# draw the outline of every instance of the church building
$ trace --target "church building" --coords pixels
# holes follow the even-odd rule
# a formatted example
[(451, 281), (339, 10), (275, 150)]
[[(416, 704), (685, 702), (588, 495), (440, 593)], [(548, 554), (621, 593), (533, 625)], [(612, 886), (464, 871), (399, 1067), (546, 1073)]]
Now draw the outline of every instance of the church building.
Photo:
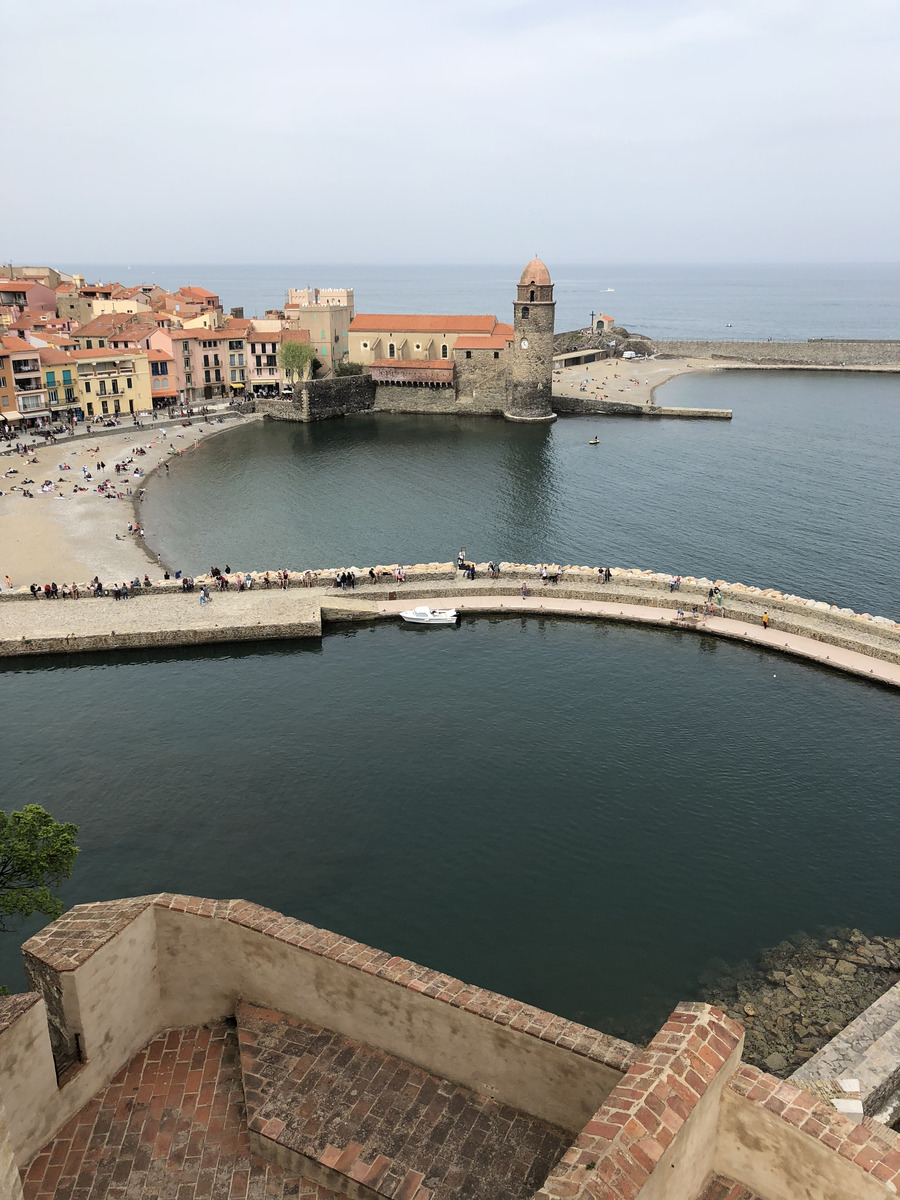
[(513, 325), (498, 322), (494, 315), (461, 315), (357, 314), (349, 328), (349, 358), (364, 364), (376, 385), (375, 410), (414, 412), (451, 412), (503, 416), (511, 421), (544, 422), (555, 420), (551, 402), (552, 362), (555, 306), (550, 272), (541, 260), (535, 257), (522, 271), (513, 308)]

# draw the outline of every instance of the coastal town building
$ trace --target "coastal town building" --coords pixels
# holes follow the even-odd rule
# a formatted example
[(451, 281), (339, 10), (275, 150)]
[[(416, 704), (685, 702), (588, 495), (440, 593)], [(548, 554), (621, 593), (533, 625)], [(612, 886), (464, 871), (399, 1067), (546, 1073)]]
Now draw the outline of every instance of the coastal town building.
[(121, 351), (107, 348), (81, 349), (70, 352), (69, 357), (75, 363), (77, 386), (85, 420), (89, 421), (126, 414), (149, 413), (154, 409), (148, 359), (146, 352)]
[(353, 289), (344, 288), (322, 289), (309, 287), (305, 289), (290, 289), (283, 313), (286, 328), (307, 332), (321, 366), (319, 373), (324, 375), (333, 374), (335, 365), (350, 358), (349, 330), (355, 314)]
[(72, 282), (64, 282), (56, 289), (55, 302), (57, 314), (85, 325), (98, 315), (114, 313), (149, 313), (153, 310), (150, 300), (141, 289), (124, 289), (116, 282), (85, 285), (82, 277), (75, 276)]
[(1, 339), (3, 356), (0, 377), (7, 379), (7, 386), (0, 390), (3, 405), (0, 415), (5, 422), (23, 422), (26, 426), (35, 425), (48, 415), (47, 393), (38, 349), (19, 337), (6, 336)]
[(0, 278), (0, 324), (8, 328), (24, 314), (56, 314), (56, 292), (37, 280)]
[(57, 419), (69, 423), (82, 406), (77, 385), (77, 367), (69, 352), (54, 346), (48, 345), (38, 348), (37, 352), (40, 360), (48, 407), (52, 419)]

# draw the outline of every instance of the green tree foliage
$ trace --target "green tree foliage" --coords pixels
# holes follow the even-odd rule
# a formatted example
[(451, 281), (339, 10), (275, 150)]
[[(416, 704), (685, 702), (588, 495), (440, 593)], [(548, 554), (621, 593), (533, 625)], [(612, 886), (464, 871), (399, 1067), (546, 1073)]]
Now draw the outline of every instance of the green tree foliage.
[(299, 379), (308, 379), (315, 362), (315, 356), (313, 347), (307, 343), (292, 341), (283, 341), (279, 347), (278, 354), (278, 361), (279, 365), (288, 377), (289, 382), (293, 383), (295, 374)]
[(350, 361), (342, 361), (335, 363), (335, 374), (337, 377), (362, 375), (364, 372), (363, 364)]
[(10, 921), (40, 912), (53, 920), (63, 912), (62, 904), (52, 893), (51, 888), (58, 886), (70, 876), (78, 850), (76, 843), (77, 825), (58, 822), (39, 805), (29, 804), (21, 810), (8, 813), (0, 811), (0, 931), (8, 931)]

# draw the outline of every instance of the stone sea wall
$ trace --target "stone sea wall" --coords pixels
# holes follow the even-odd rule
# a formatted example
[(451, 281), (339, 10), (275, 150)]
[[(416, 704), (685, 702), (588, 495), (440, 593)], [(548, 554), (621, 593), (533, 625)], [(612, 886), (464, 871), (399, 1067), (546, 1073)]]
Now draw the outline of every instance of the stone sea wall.
[(277, 420), (302, 422), (323, 420), (372, 411), (375, 406), (376, 387), (370, 375), (359, 375), (310, 381), (301, 385), (296, 385), (293, 397), (282, 399), (257, 399), (254, 404), (257, 412)]
[[(264, 572), (251, 572), (254, 590), (237, 595), (231, 590), (208, 609), (197, 605), (198, 595), (184, 596), (180, 580), (156, 581), (150, 587), (137, 589), (124, 607), (115, 609), (117, 632), (108, 631), (110, 601), (98, 601), (85, 593), (80, 601), (52, 604), (41, 599), (36, 604), (26, 587), (0, 594), (0, 656), (287, 637), (315, 637), (321, 634), (321, 620), (378, 619), (380, 602), (398, 597), (417, 600), (465, 596), (484, 601), (519, 596), (523, 582), (530, 596), (603, 603), (604, 609), (584, 614), (602, 618), (644, 621), (637, 610), (648, 608), (647, 621), (669, 620), (652, 613), (701, 605), (714, 583), (720, 587), (724, 606), (715, 614), (741, 623), (740, 630), (759, 625), (765, 609), (772, 623), (765, 642), (772, 649), (793, 651), (776, 634), (794, 634), (824, 645), (821, 650), (796, 651), (821, 663), (895, 682), (891, 669), (874, 670), (873, 660), (900, 666), (900, 622), (768, 589), (686, 576), (677, 592), (669, 592), (669, 574), (612, 568), (610, 583), (600, 584), (596, 567), (559, 566), (560, 583), (541, 585), (539, 564), (500, 563), (500, 578), (488, 579), (485, 564), (478, 565), (476, 581), (465, 580), (454, 563), (431, 563), (405, 567), (406, 581), (398, 586), (391, 577), (396, 564), (380, 564), (381, 582), (372, 587), (366, 569), (355, 567), (357, 589), (345, 592), (335, 588), (336, 569), (309, 572), (311, 587), (305, 587), (304, 572), (289, 572), (289, 587), (298, 590), (290, 602), (271, 571), (271, 590), (264, 589)], [(866, 656), (864, 662), (853, 666), (832, 661), (824, 651), (832, 646)], [(166, 598), (178, 596), (190, 601), (179, 626)], [(699, 626), (705, 633), (744, 637), (747, 633)], [(206, 575), (195, 577), (198, 584), (214, 582)], [(629, 613), (614, 611), (617, 604), (629, 606)], [(234, 607), (240, 600), (246, 611)]]
[(707, 358), (740, 361), (762, 365), (783, 366), (872, 366), (895, 367), (900, 371), (900, 340), (822, 340), (801, 342), (761, 342), (660, 340), (653, 342), (657, 358)]

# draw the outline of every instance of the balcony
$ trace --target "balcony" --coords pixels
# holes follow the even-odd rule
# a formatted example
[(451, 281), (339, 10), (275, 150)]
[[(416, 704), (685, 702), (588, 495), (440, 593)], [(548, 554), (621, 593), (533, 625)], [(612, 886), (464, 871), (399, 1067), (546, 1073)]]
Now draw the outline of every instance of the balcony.
[(29, 360), (25, 361), (14, 362), (12, 368), (14, 375), (31, 374), (40, 374), (40, 364), (39, 360)]
[(43, 393), (40, 392), (35, 395), (29, 396), (19, 396), (17, 400), (17, 404), (19, 411), (23, 413), (44, 410), (47, 408), (46, 400)]
[(17, 393), (34, 392), (38, 392), (42, 390), (42, 385), (40, 379), (34, 380), (23, 380), (15, 379), (15, 390)]

